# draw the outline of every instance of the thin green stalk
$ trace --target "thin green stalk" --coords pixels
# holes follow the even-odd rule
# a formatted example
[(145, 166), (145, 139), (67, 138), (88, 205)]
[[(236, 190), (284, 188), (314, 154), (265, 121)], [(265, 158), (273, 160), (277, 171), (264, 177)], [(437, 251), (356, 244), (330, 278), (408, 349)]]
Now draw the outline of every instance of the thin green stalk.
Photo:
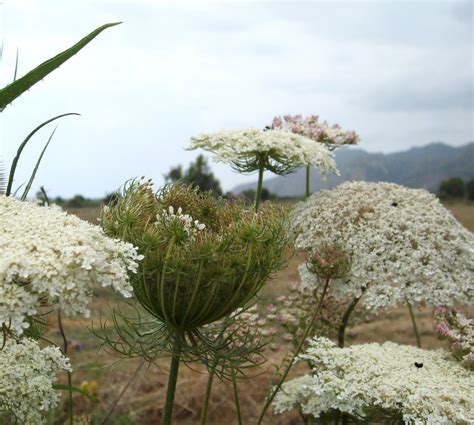
[(417, 343), (418, 348), (421, 348), (421, 341), (416, 322), (415, 317), (411, 304), (407, 301), (407, 304), (411, 319), (415, 335)]
[(238, 422), (239, 425), (242, 425), (242, 418), (241, 414), (239, 398), (238, 391), (236, 375), (236, 372), (234, 368), (232, 375), (233, 392), (235, 403)]
[(263, 187), (263, 181), (264, 165), (265, 161), (263, 156), (260, 156), (259, 160), (258, 181), (257, 190), (255, 198), (255, 211), (258, 212), (259, 210), (261, 199), (261, 195)]
[(267, 410), (277, 394), (289, 373), (293, 365), (295, 359), (303, 348), (304, 343), (313, 327), (319, 315), (323, 300), (324, 300), (329, 284), (331, 278), (327, 278), (324, 287), (322, 295), (318, 304), (309, 323), (306, 328), (304, 333), (293, 355), (291, 360), (285, 370), (278, 383), (271, 394), (268, 398), (260, 415), (258, 420), (257, 425), (261, 424)]
[[(73, 405), (72, 382), (72, 373), (69, 371), (67, 371), (68, 383), (68, 413), (69, 425), (73, 425)], [(63, 327), (61, 315), (61, 310), (58, 310), (58, 322), (60, 333), (62, 337), (63, 341), (63, 350), (64, 355), (67, 355), (68, 349), (68, 341)]]
[(175, 335), (174, 339), (172, 355), (168, 380), (166, 399), (164, 410), (163, 419), (163, 425), (171, 425), (172, 417), (173, 406), (177, 381), (180, 362), (181, 344), (180, 337), (177, 335)]
[(306, 190), (305, 195), (306, 193), (306, 198), (310, 198), (309, 197), (311, 193), (310, 180), (311, 169), (311, 165), (308, 164), (306, 167)]
[(365, 292), (365, 288), (363, 288), (362, 293), (359, 297), (355, 297), (351, 302), (345, 312), (341, 320), (341, 322), (338, 331), (338, 345), (341, 349), (342, 348), (344, 347), (345, 339), (345, 332), (350, 316), (355, 308), (358, 302), (361, 298), (364, 292)]
[(207, 417), (208, 408), (213, 381), (214, 376), (215, 372), (215, 368), (217, 365), (217, 361), (210, 369), (207, 383), (205, 396), (201, 413), (200, 420), (200, 425), (205, 425)]
[(105, 425), (108, 421), (113, 413), (116, 407), (126, 391), (133, 381), (138, 375), (139, 372), (144, 365), (146, 360), (142, 360), (141, 362), (129, 380), (122, 389), (120, 393), (116, 399), (114, 401), (105, 418), (102, 420), (101, 425)]

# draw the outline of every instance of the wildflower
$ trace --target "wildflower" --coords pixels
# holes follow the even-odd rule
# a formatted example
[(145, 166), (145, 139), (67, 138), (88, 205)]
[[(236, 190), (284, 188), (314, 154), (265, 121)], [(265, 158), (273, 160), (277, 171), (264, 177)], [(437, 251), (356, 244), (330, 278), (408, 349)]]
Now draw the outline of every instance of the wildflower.
[[(330, 191), (325, 190), (312, 195), (306, 202), (298, 204), (292, 215), (292, 229), (296, 238), (295, 244), (297, 248), (306, 250), (312, 255), (317, 254), (316, 250), (322, 246), (336, 244), (351, 257), (351, 268), (346, 275), (332, 285), (332, 294), (339, 298), (360, 296), (365, 289), (361, 302), (368, 308), (382, 308), (408, 302), (415, 304), (425, 303), (429, 305), (470, 303), (474, 289), (474, 235), (459, 224), (449, 211), (444, 208), (436, 197), (424, 190), (416, 190), (388, 183), (349, 182), (341, 185)], [(316, 287), (319, 278), (305, 265), (299, 270), (303, 287)]]
[(274, 407), (275, 412), (280, 413), (298, 407), (303, 413), (317, 418), (337, 410), (346, 413), (359, 420), (370, 420), (374, 414), (390, 414), (408, 424), (467, 424), (474, 416), (474, 401), (472, 397), (472, 378), (470, 372), (463, 368), (443, 350), (430, 351), (388, 342), (381, 345), (376, 343), (357, 345), (346, 348), (339, 348), (327, 338), (316, 338), (311, 343), (310, 349), (298, 359), (308, 361), (311, 366), (311, 374), (293, 380), (283, 385), (282, 391), (276, 397)]
[(31, 339), (23, 338), (17, 342), (12, 339), (7, 340), (0, 354), (0, 418), (4, 414), (18, 422), (33, 425), (47, 423), (43, 418), (45, 413), (56, 406), (60, 400), (58, 394), (52, 387), (56, 374), (62, 371), (71, 371), (69, 360), (63, 356), (59, 348), (55, 347), (40, 348), (37, 342)]
[(337, 173), (337, 169), (332, 155), (326, 147), (315, 143), (306, 137), (283, 130), (273, 130), (245, 129), (243, 130), (223, 130), (211, 133), (202, 134), (192, 138), (189, 149), (201, 148), (214, 153), (216, 161), (231, 164), (233, 168), (240, 172), (250, 173), (262, 167), (277, 174), (287, 174), (295, 168), (308, 165), (316, 165), (324, 177), (329, 173)]
[(248, 301), (254, 296), (272, 273), (281, 267), (287, 242), (285, 230), (285, 213), (283, 209), (269, 205), (257, 214), (237, 202), (229, 203), (184, 185), (167, 186), (155, 194), (149, 184), (135, 182), (126, 187), (118, 202), (102, 215), (102, 225), (107, 233), (113, 236), (121, 235), (127, 241), (136, 245), (145, 258), (139, 265), (139, 272), (133, 280), (134, 291), (139, 301), (153, 317), (180, 332), (190, 331), (223, 318)]
[(274, 118), (271, 127), (274, 129), (283, 129), (309, 138), (317, 142), (334, 147), (344, 145), (350, 145), (357, 144), (359, 140), (359, 137), (355, 131), (351, 130), (347, 131), (343, 131), (341, 127), (337, 124), (331, 126), (325, 121), (321, 122), (318, 115), (312, 115), (304, 118), (300, 115), (285, 115), (283, 116), (278, 116)]
[(132, 292), (128, 274), (136, 272), (138, 262), (141, 258), (131, 244), (108, 238), (101, 229), (64, 212), (58, 207), (42, 207), (30, 202), (23, 202), (11, 197), (0, 196), (0, 326), (4, 325), (19, 335), (28, 327), (28, 318), (38, 313), (43, 305), (61, 309), (65, 314), (89, 314), (88, 306), (94, 285), (111, 286), (125, 297), (130, 297)]

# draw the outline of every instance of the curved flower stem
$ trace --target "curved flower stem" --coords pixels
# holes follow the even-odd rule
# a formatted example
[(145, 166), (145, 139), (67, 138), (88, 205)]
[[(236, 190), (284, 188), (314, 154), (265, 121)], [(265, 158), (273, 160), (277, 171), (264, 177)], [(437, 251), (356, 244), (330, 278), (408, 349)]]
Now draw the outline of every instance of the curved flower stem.
[(310, 321), (306, 328), (302, 337), (292, 357), (278, 383), (271, 393), (266, 402), (257, 422), (257, 425), (261, 424), (267, 410), (277, 394), (289, 373), (293, 365), (295, 359), (301, 351), (303, 347), (305, 341), (309, 335), (319, 315), (321, 307), (329, 286), (330, 278), (327, 278), (323, 290), (322, 295)]
[(306, 191), (305, 193), (306, 199), (310, 197), (311, 191), (310, 175), (311, 173), (311, 165), (308, 164), (306, 167)]
[(217, 367), (217, 362), (215, 362), (210, 369), (207, 383), (205, 396), (203, 405), (200, 418), (200, 425), (205, 425), (207, 417), (208, 407), (213, 381), (216, 365)]
[(175, 334), (174, 338), (172, 355), (169, 375), (168, 380), (166, 399), (164, 410), (163, 419), (163, 425), (171, 425), (172, 417), (173, 406), (178, 375), (178, 372), (180, 363), (181, 345), (180, 337)]
[(261, 154), (259, 160), (258, 181), (257, 190), (255, 198), (255, 211), (258, 212), (260, 204), (261, 199), (261, 195), (263, 187), (263, 178), (265, 159)]
[(407, 299), (407, 304), (411, 319), (415, 335), (417, 343), (418, 348), (421, 348), (421, 341), (417, 326), (414, 313), (411, 305)]
[[(68, 381), (68, 414), (69, 424), (72, 425), (74, 421), (73, 420), (73, 406), (72, 383), (72, 373), (69, 371), (67, 371)], [(59, 308), (58, 313), (58, 320), (59, 330), (63, 340), (63, 347), (62, 352), (63, 350), (64, 355), (67, 355), (68, 349), (68, 342), (62, 322), (61, 314), (61, 310)]]
[(344, 313), (338, 330), (338, 345), (341, 349), (342, 348), (344, 347), (345, 339), (345, 332), (350, 316), (364, 293), (366, 288), (362, 288), (362, 294), (358, 297), (353, 298), (353, 299)]
[(234, 368), (232, 374), (232, 379), (233, 391), (236, 409), (236, 411), (238, 422), (239, 425), (242, 425), (242, 420), (240, 406), (237, 383), (236, 375), (236, 371)]

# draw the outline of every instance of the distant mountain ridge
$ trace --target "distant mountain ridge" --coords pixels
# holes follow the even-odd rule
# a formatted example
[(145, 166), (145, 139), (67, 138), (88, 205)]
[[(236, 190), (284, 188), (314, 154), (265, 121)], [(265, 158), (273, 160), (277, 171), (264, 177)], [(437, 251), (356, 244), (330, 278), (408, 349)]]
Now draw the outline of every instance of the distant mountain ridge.
[[(379, 153), (370, 153), (358, 148), (341, 148), (335, 151), (335, 157), (341, 176), (329, 176), (324, 182), (315, 169), (311, 174), (311, 185), (314, 191), (322, 189), (330, 189), (345, 181), (356, 180), (391, 182), (414, 188), (424, 188), (432, 192), (436, 192), (441, 181), (451, 177), (460, 177), (466, 180), (474, 178), (474, 141), (462, 146), (455, 147), (439, 142), (420, 147), (416, 147), (409, 150), (387, 154)], [(287, 176), (272, 176), (270, 172), (265, 173), (264, 182), (264, 187), (281, 197), (304, 196), (305, 176), (305, 169), (302, 168)], [(256, 183), (249, 183), (236, 186), (232, 191), (237, 194), (244, 190), (256, 188)]]

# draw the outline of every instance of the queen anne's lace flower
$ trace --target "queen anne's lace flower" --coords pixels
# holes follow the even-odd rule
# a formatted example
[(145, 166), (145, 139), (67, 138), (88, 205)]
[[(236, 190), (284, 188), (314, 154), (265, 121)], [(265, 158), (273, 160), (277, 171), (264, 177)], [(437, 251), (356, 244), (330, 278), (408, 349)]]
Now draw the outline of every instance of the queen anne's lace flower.
[(224, 130), (199, 135), (191, 139), (190, 149), (202, 148), (215, 154), (215, 160), (219, 162), (230, 163), (238, 169), (246, 171), (254, 171), (258, 168), (251, 169), (245, 169), (244, 165), (248, 165), (248, 161), (261, 154), (265, 154), (272, 160), (279, 164), (284, 164), (284, 173), (294, 168), (309, 165), (317, 165), (322, 175), (326, 175), (331, 172), (337, 174), (337, 169), (331, 153), (324, 145), (315, 143), (306, 137), (283, 130), (272, 130), (246, 129), (244, 130)]
[(46, 411), (56, 406), (59, 400), (58, 394), (52, 387), (56, 374), (61, 371), (71, 371), (69, 361), (57, 347), (48, 347), (41, 349), (36, 341), (26, 338), (19, 341), (9, 340), (0, 352), (0, 419), (13, 418), (19, 423), (35, 425), (45, 423), (42, 417)]
[[(470, 303), (474, 289), (474, 235), (459, 224), (447, 209), (431, 194), (424, 190), (416, 190), (388, 183), (347, 182), (330, 191), (325, 190), (312, 195), (307, 201), (299, 204), (293, 212), (292, 226), (296, 236), (296, 247), (314, 253), (325, 244), (337, 243), (351, 256), (352, 266), (348, 274), (333, 285), (333, 295), (338, 296), (360, 296), (364, 288), (368, 288), (361, 299), (365, 306), (371, 308), (387, 307), (407, 301), (432, 305), (452, 305), (456, 303)], [(300, 270), (303, 287), (312, 287), (317, 278), (303, 266)]]
[(359, 137), (355, 131), (351, 130), (345, 131), (337, 124), (331, 126), (325, 121), (320, 121), (318, 115), (312, 115), (304, 118), (300, 115), (285, 115), (282, 117), (278, 116), (273, 119), (272, 128), (277, 129), (282, 129), (290, 131), (296, 134), (302, 135), (320, 143), (331, 145), (332, 147), (344, 145), (350, 145), (357, 144), (359, 140)]
[(6, 325), (19, 334), (28, 326), (27, 317), (36, 314), (41, 304), (55, 305), (67, 314), (90, 314), (87, 305), (90, 299), (93, 284), (112, 287), (126, 297), (131, 296), (132, 287), (129, 282), (128, 271), (136, 272), (139, 257), (133, 245), (106, 237), (101, 229), (66, 213), (57, 207), (41, 207), (29, 202), (22, 202), (12, 197), (0, 196), (0, 325)]
[(299, 359), (310, 361), (312, 374), (290, 381), (283, 386), (274, 403), (274, 410), (279, 413), (299, 407), (303, 413), (317, 417), (333, 409), (365, 418), (369, 410), (377, 409), (387, 412), (398, 413), (406, 424), (469, 424), (474, 420), (474, 400), (471, 395), (474, 388), (471, 374), (442, 350), (436, 351), (429, 351), (410, 346), (404, 346), (389, 342), (380, 345), (375, 343), (352, 346), (348, 348), (337, 348), (329, 339), (321, 338), (312, 341), (310, 349)]

